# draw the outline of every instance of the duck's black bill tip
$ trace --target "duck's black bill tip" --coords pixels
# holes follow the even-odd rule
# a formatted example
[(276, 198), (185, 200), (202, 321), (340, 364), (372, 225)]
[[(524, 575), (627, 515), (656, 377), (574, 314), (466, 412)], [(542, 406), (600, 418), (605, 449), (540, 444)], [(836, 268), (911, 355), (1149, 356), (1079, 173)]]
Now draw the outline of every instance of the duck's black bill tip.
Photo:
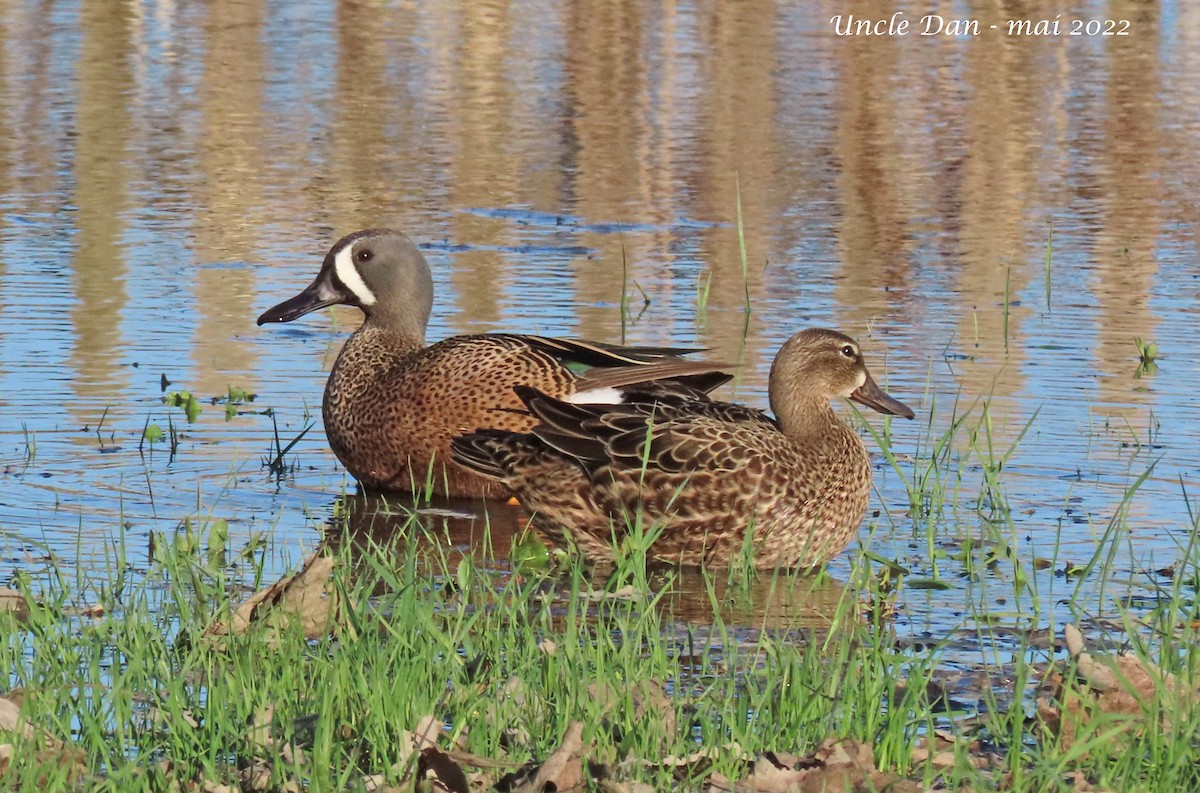
[(290, 322), (310, 312), (332, 305), (344, 302), (339, 293), (325, 286), (322, 281), (318, 281), (295, 296), (263, 312), (257, 319), (257, 325), (261, 326), (267, 323), (282, 322)]
[(884, 414), (898, 416), (911, 420), (915, 417), (915, 412), (908, 406), (883, 391), (868, 374), (866, 381), (850, 395), (850, 399)]

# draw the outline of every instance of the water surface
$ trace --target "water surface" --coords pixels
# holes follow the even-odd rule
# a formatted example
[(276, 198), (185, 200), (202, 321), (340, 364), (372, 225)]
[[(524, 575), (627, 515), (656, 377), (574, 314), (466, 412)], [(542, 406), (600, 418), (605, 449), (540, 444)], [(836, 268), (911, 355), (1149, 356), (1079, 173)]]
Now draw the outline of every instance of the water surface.
[[(905, 477), (963, 412), (929, 515), (912, 509), (904, 479), (879, 460), (876, 494), (861, 536), (870, 550), (952, 584), (951, 590), (907, 590), (899, 603), (898, 631), (915, 637), (975, 636), (980, 605), (1023, 629), (1109, 613), (1132, 595), (1151, 595), (1195, 528), (1185, 496), (1200, 487), (1197, 211), (1200, 174), (1200, 10), (1182, 2), (1069, 2), (1066, 17), (1130, 19), (1129, 37), (836, 37), (828, 20), (838, 12), (884, 17), (896, 4), (555, 2), (471, 3), (12, 3), (0, 15), (0, 573), (44, 572), (48, 556), (85, 579), (112, 564), (113, 545), (123, 541), (133, 567), (144, 564), (151, 534), (211, 517), (229, 521), (233, 546), (267, 535), (277, 572), (319, 542), (321, 523), (350, 482), (325, 445), (318, 413), (325, 374), (358, 315), (343, 308), (285, 326), (255, 327), (257, 314), (306, 285), (331, 242), (355, 228), (391, 224), (425, 245), (438, 293), (429, 337), (494, 330), (573, 335), (607, 342), (698, 345), (742, 366), (732, 397), (763, 407), (769, 362), (783, 338), (808, 325), (831, 325), (860, 338), (875, 376), (920, 415), (890, 428)], [(957, 555), (968, 540), (994, 548), (1001, 537), (1023, 562), (1051, 559), (1027, 591), (1014, 586), (1011, 563), (971, 572)], [(1063, 572), (1093, 557), (1113, 516), (1128, 510), (1107, 574), (1070, 579)], [(285, 444), (313, 420), (318, 423), (291, 451), (284, 476), (263, 468), (278, 435)], [(1136, 337), (1159, 343), (1158, 373), (1138, 378)], [(258, 395), (233, 416), (209, 402), (232, 386)], [(162, 396), (184, 388), (204, 404), (194, 423)], [(176, 449), (140, 442), (147, 423), (178, 432)], [(987, 476), (1003, 455), (1003, 492), (983, 499)], [(830, 565), (835, 580), (850, 581), (857, 552)], [(997, 16), (1019, 17), (1021, 4), (1001, 3)]]

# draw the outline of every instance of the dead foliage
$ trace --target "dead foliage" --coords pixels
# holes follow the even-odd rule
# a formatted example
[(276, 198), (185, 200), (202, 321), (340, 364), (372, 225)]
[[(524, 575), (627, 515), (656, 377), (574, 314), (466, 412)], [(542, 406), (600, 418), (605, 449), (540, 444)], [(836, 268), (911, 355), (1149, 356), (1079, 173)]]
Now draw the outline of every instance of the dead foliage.
[(84, 751), (63, 742), (44, 729), (40, 729), (20, 715), (22, 691), (11, 691), (0, 697), (0, 735), (20, 737), (18, 744), (0, 743), (0, 775), (5, 774), (13, 763), (20, 762), (28, 765), (52, 767), (60, 770), (66, 767), (68, 781), (77, 782), (86, 772)]
[(503, 776), (494, 787), (502, 793), (542, 793), (552, 791), (583, 790), (585, 783), (583, 760), (585, 752), (589, 747), (585, 747), (582, 739), (583, 725), (578, 721), (569, 723), (563, 742), (542, 764), (530, 764), (516, 772)]
[(651, 722), (660, 726), (663, 739), (670, 739), (674, 737), (676, 728), (676, 714), (674, 706), (661, 683), (651, 680), (643, 680), (628, 685), (623, 694), (605, 681), (592, 682), (588, 687), (588, 693), (591, 700), (599, 704), (602, 715), (606, 717), (619, 706), (626, 695), (631, 699), (633, 707), (633, 715), (636, 722), (644, 724)]
[(306, 559), (298, 572), (283, 578), (247, 599), (236, 609), (229, 623), (217, 619), (205, 631), (204, 636), (211, 637), (244, 634), (255, 626), (278, 630), (295, 621), (299, 622), (307, 638), (316, 639), (327, 635), (338, 627), (332, 620), (338, 605), (337, 592), (330, 584), (332, 571), (335, 563), (334, 556), (313, 554)]
[[(701, 750), (682, 757), (668, 757), (658, 762), (630, 759), (612, 767), (597, 763), (587, 763), (588, 772), (597, 787), (607, 793), (644, 793), (653, 789), (649, 785), (625, 778), (637, 771), (652, 768), (669, 771), (673, 777), (707, 793), (872, 793), (885, 790), (891, 793), (921, 793), (924, 788), (916, 782), (880, 771), (875, 767), (871, 746), (857, 741), (830, 737), (814, 751), (804, 755), (781, 752), (766, 752), (754, 757), (735, 743), (722, 747)], [(741, 766), (742, 771), (732, 778), (713, 770), (714, 762), (721, 758)]]
[(51, 749), (59, 749), (63, 747), (63, 743), (48, 732), (38, 728), (20, 715), (21, 703), (23, 696), (23, 691), (12, 691), (0, 697), (0, 732), (13, 735), (17, 735), (26, 740), (38, 739), (41, 744)]
[(831, 791), (850, 793), (873, 793), (884, 789), (895, 793), (921, 793), (922, 787), (918, 784), (878, 770), (875, 766), (871, 746), (855, 740), (827, 738), (816, 751), (803, 756), (779, 752), (765, 752), (756, 759), (746, 774), (733, 781), (717, 773), (712, 774), (705, 789), (709, 793), (732, 791), (736, 793), (823, 793)]
[(1044, 684), (1047, 695), (1038, 698), (1038, 717), (1043, 733), (1060, 741), (1064, 749), (1072, 748), (1083, 736), (1092, 734), (1099, 725), (1106, 732), (1115, 728), (1127, 738), (1140, 736), (1148, 728), (1171, 731), (1180, 717), (1198, 704), (1197, 691), (1168, 672), (1131, 654), (1121, 653), (1114, 656), (1094, 656), (1087, 650), (1082, 634), (1073, 624), (1064, 627), (1064, 640), (1076, 667), (1073, 677), (1052, 671)]
[(935, 730), (930, 738), (919, 739), (911, 754), (913, 762), (919, 765), (927, 762), (939, 769), (947, 769), (956, 765), (960, 756), (965, 757), (968, 763), (978, 769), (992, 768), (1000, 764), (1001, 759), (984, 751), (982, 744), (978, 739), (962, 739), (942, 730)]
[(23, 622), (29, 617), (29, 605), (27, 601), (21, 593), (12, 589), (0, 587), (0, 614), (11, 614), (19, 621)]

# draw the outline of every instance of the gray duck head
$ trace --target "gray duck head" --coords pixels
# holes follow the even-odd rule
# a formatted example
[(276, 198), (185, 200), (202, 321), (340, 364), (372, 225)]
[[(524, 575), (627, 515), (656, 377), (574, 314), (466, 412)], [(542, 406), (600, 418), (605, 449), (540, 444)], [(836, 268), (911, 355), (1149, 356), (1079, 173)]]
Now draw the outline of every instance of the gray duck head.
[(364, 325), (374, 326), (401, 333), (422, 343), (432, 306), (433, 288), (431, 272), (425, 257), (405, 234), (391, 229), (369, 229), (355, 232), (342, 238), (327, 253), (316, 279), (299, 294), (265, 311), (257, 320), (258, 326), (270, 322), (289, 322), (315, 310), (337, 304), (357, 306), (367, 316)]

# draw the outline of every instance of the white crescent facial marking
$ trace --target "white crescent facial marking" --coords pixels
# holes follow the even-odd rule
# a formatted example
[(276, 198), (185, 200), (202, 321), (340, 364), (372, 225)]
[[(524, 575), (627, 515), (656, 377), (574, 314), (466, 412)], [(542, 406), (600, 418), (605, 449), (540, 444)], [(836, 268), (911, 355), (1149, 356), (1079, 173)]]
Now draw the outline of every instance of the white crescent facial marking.
[(566, 397), (563, 401), (573, 404), (621, 404), (624, 400), (624, 396), (618, 389), (609, 387), (584, 390), (577, 392)]
[(365, 283), (353, 261), (353, 245), (349, 245), (338, 251), (334, 258), (335, 273), (341, 282), (358, 300), (361, 305), (366, 306), (373, 305), (376, 301), (374, 294)]

